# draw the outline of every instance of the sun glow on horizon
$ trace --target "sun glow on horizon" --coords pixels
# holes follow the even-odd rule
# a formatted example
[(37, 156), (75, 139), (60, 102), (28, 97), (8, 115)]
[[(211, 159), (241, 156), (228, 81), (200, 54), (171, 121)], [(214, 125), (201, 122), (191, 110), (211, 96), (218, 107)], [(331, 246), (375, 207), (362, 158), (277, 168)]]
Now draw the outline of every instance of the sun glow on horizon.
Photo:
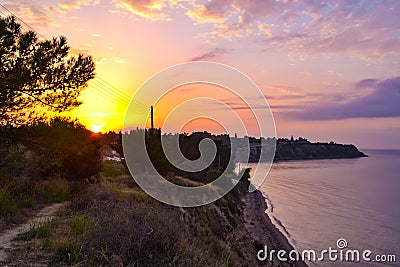
[[(79, 99), (83, 104), (65, 115), (76, 118), (86, 127), (96, 133), (150, 127), (150, 119), (147, 123), (139, 118), (149, 115), (151, 105), (155, 106), (154, 112), (154, 126), (166, 132), (179, 132), (182, 127), (181, 119), (189, 114), (204, 110), (217, 114), (225, 125), (240, 126), (229, 119), (227, 110), (206, 102), (186, 109), (163, 125), (170, 111), (186, 100), (201, 97), (215, 98), (231, 107), (245, 124), (249, 136), (258, 136), (259, 130), (251, 111), (234, 95), (215, 86), (193, 85), (174, 89), (156, 103), (148, 103), (146, 97), (128, 109), (132, 98), (143, 83), (157, 73), (173, 65), (195, 61), (213, 61), (234, 67), (245, 74), (256, 83), (268, 100), (274, 116), (278, 136), (305, 136), (312, 140), (333, 140), (337, 142), (352, 143), (362, 147), (399, 148), (400, 112), (397, 103), (400, 78), (400, 51), (397, 47), (398, 19), (400, 3), (387, 1), (388, 8), (381, 8), (381, 1), (356, 1), (357, 5), (348, 5), (346, 1), (328, 2), (322, 7), (318, 1), (269, 1), (267, 5), (259, 1), (212, 1), (214, 5), (207, 5), (206, 1), (150, 1), (101, 1), (74, 1), (76, 5), (63, 4), (67, 1), (38, 1), (4, 0), (3, 4), (28, 24), (22, 30), (29, 30), (29, 24), (42, 36), (49, 37), (62, 35), (67, 37), (71, 55), (84, 54), (91, 55), (96, 63), (96, 76), (83, 91)], [(223, 133), (222, 129), (204, 120), (196, 120), (185, 126), (184, 131), (208, 130)], [(6, 9), (0, 7), (1, 11), (10, 14)], [(258, 108), (264, 108), (262, 99)], [(342, 27), (343, 23), (354, 27)], [(125, 119), (129, 112), (129, 122)], [(25, 11), (30, 10), (29, 17)], [(238, 132), (239, 136), (247, 134)]]
[(90, 127), (91, 125), (91, 130), (95, 133), (100, 133), (102, 130), (104, 126), (104, 124), (96, 125), (98, 124), (91, 124)]

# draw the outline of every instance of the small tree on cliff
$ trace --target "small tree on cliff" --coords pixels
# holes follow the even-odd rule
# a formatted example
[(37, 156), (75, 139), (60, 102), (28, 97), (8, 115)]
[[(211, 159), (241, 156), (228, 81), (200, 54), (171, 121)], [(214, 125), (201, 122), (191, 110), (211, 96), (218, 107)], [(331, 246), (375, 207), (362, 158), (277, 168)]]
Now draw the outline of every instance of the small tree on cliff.
[(70, 56), (66, 38), (62, 36), (51, 40), (40, 41), (36, 33), (32, 31), (22, 32), (21, 25), (16, 22), (14, 17), (0, 18), (0, 126), (8, 125), (13, 126), (27, 125), (32, 122), (28, 115), (37, 109), (45, 107), (49, 111), (56, 111), (60, 112), (69, 110), (81, 104), (78, 98), (82, 90), (87, 86), (87, 82), (95, 76), (95, 64), (90, 56)]

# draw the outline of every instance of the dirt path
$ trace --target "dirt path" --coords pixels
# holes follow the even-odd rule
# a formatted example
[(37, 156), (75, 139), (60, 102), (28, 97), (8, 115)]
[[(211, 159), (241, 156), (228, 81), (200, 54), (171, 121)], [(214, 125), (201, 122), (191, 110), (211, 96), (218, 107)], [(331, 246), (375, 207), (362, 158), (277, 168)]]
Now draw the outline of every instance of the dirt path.
[(50, 205), (43, 208), (32, 218), (26, 222), (9, 229), (0, 232), (0, 265), (6, 261), (7, 257), (10, 253), (16, 246), (18, 242), (14, 240), (18, 235), (29, 231), (31, 225), (37, 223), (38, 223), (50, 220), (55, 216), (57, 211), (63, 206), (65, 206), (65, 203), (56, 203), (51, 205)]

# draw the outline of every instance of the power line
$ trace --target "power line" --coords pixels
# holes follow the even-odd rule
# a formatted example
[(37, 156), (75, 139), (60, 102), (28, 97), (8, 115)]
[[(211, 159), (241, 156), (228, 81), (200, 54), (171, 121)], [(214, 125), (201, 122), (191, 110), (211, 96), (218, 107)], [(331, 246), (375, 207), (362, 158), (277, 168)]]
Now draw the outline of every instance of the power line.
[[(101, 84), (101, 85), (111, 89), (112, 91), (113, 92), (114, 92), (120, 97), (124, 99), (129, 103), (131, 102), (131, 99), (132, 97), (126, 93), (124, 91), (120, 90), (106, 81), (100, 77), (98, 77), (96, 81), (97, 82)], [(142, 103), (136, 101), (135, 104), (144, 108), (148, 108), (148, 105), (146, 105)]]
[[(115, 87), (100, 77), (98, 77), (98, 82), (95, 78), (92, 82), (96, 83), (88, 88), (93, 90), (96, 94), (110, 102), (115, 102), (113, 103), (119, 104), (123, 102), (127, 105), (129, 110), (140, 113), (147, 113), (148, 106), (144, 104), (137, 101), (132, 106), (131, 102), (131, 98), (129, 95)], [(29, 29), (45, 40), (47, 40), (41, 34), (24, 21), (14, 13), (2, 4), (0, 2), (0, 6), (20, 21)], [(0, 13), (7, 17), (5, 13), (0, 10)]]
[[(26, 23), (24, 21), (11, 11), (2, 4), (0, 2), (0, 6), (11, 14), (20, 21), (27, 27), (32, 31), (36, 33), (38, 35), (44, 39), (46, 39), (41, 34), (29, 25)], [(2, 14), (4, 14), (3, 11)]]
[(131, 103), (130, 100), (127, 100), (121, 99), (117, 97), (110, 92), (103, 90), (105, 89), (100, 89), (103, 87), (98, 87), (98, 85), (94, 84), (90, 87), (89, 91), (91, 89), (98, 89), (96, 90), (92, 90), (96, 92), (97, 90), (97, 94), (101, 96), (105, 96), (104, 95), (110, 98), (110, 100), (117, 104), (122, 104), (131, 110), (136, 110), (134, 111), (142, 112), (149, 109), (148, 108), (148, 107), (144, 105), (137, 105), (137, 102)]
[(147, 107), (139, 106), (134, 105), (130, 104), (130, 101), (122, 100), (115, 96), (113, 93), (103, 89), (105, 88), (100, 86), (96, 85), (98, 84), (93, 84), (89, 87), (89, 91), (91, 89), (98, 92), (97, 93), (102, 97), (106, 97), (105, 96), (111, 101), (117, 104), (123, 104), (139, 111), (147, 110)]
[(119, 89), (109, 83), (100, 77), (98, 79), (100, 83), (104, 84), (105, 86), (115, 90), (117, 92), (122, 96), (127, 98), (129, 99), (132, 97), (130, 96), (124, 92), (119, 90)]
[(99, 82), (98, 82), (96, 78), (91, 81), (91, 85), (95, 85), (99, 87), (104, 89), (104, 93), (107, 94), (112, 97), (112, 98), (125, 103), (128, 104), (130, 103), (130, 99), (129, 99), (122, 97), (121, 97), (113, 91), (109, 90), (103, 85)]
[[(111, 94), (103, 90), (105, 89), (102, 88), (97, 86), (97, 85), (93, 85), (89, 87), (89, 90), (93, 91), (94, 93), (110, 102), (112, 102), (115, 104), (121, 104), (121, 103), (118, 99), (114, 98)], [(125, 104), (129, 110), (134, 111), (138, 113), (148, 113), (144, 110), (148, 110), (141, 108), (133, 106), (135, 105), (130, 105), (126, 103)]]
[(0, 10), (0, 13), (5, 17), (7, 17), (7, 15), (3, 12)]

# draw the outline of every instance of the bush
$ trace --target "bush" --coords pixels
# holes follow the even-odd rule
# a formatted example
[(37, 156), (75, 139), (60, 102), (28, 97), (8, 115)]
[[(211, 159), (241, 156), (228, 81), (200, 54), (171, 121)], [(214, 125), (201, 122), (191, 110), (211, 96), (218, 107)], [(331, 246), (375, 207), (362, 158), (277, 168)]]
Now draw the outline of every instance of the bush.
[(62, 179), (58, 178), (52, 178), (42, 183), (41, 196), (50, 201), (59, 201), (57, 202), (67, 201), (71, 199), (71, 194), (70, 194), (68, 182)]
[(102, 170), (101, 175), (105, 178), (114, 178), (118, 177), (119, 173), (119, 172), (114, 165), (110, 162), (104, 162), (103, 168), (103, 172)]
[(12, 191), (10, 187), (12, 187), (10, 185), (6, 185), (1, 188), (0, 189), (0, 217), (17, 214), (18, 208), (15, 203), (16, 203), (15, 198)]
[(13, 145), (0, 143), (0, 180), (8, 179), (7, 180), (13, 179), (16, 177), (21, 177), (26, 176), (30, 174), (35, 174), (37, 170), (36, 162), (35, 158), (31, 158), (31, 153), (23, 146)]
[(17, 128), (11, 128), (10, 132), (12, 132), (15, 137), (12, 144), (4, 145), (0, 145), (0, 152), (5, 151), (9, 151), (6, 153), (0, 153), (0, 175), (6, 175), (12, 177), (28, 176), (39, 179), (55, 176), (59, 176), (64, 177), (70, 180), (80, 180), (85, 179), (97, 174), (101, 169), (101, 165), (99, 137), (95, 136), (83, 126), (76, 121), (67, 118), (57, 117), (46, 121), (41, 121), (29, 126)]
[(89, 220), (83, 215), (77, 215), (72, 218), (70, 227), (72, 232), (76, 235), (81, 236), (85, 234), (91, 228), (91, 224)]
[[(173, 259), (179, 252), (179, 244), (182, 239), (183, 229), (178, 210), (172, 210), (167, 207), (158, 207), (159, 203), (154, 203), (154, 208), (146, 202), (137, 201), (129, 195), (121, 195), (97, 186), (90, 190), (91, 197), (91, 202), (87, 209), (87, 216), (92, 220), (96, 228), (85, 236), (82, 242), (83, 245), (82, 252), (90, 261), (95, 261), (98, 265), (109, 264), (120, 266), (125, 266), (129, 264), (135, 264), (140, 266), (165, 265), (173, 261)], [(136, 193), (136, 198), (140, 195)]]
[(222, 172), (220, 170), (214, 169), (211, 169), (207, 170), (205, 177), (206, 178), (204, 182), (207, 183), (209, 183), (215, 180), (222, 175)]

